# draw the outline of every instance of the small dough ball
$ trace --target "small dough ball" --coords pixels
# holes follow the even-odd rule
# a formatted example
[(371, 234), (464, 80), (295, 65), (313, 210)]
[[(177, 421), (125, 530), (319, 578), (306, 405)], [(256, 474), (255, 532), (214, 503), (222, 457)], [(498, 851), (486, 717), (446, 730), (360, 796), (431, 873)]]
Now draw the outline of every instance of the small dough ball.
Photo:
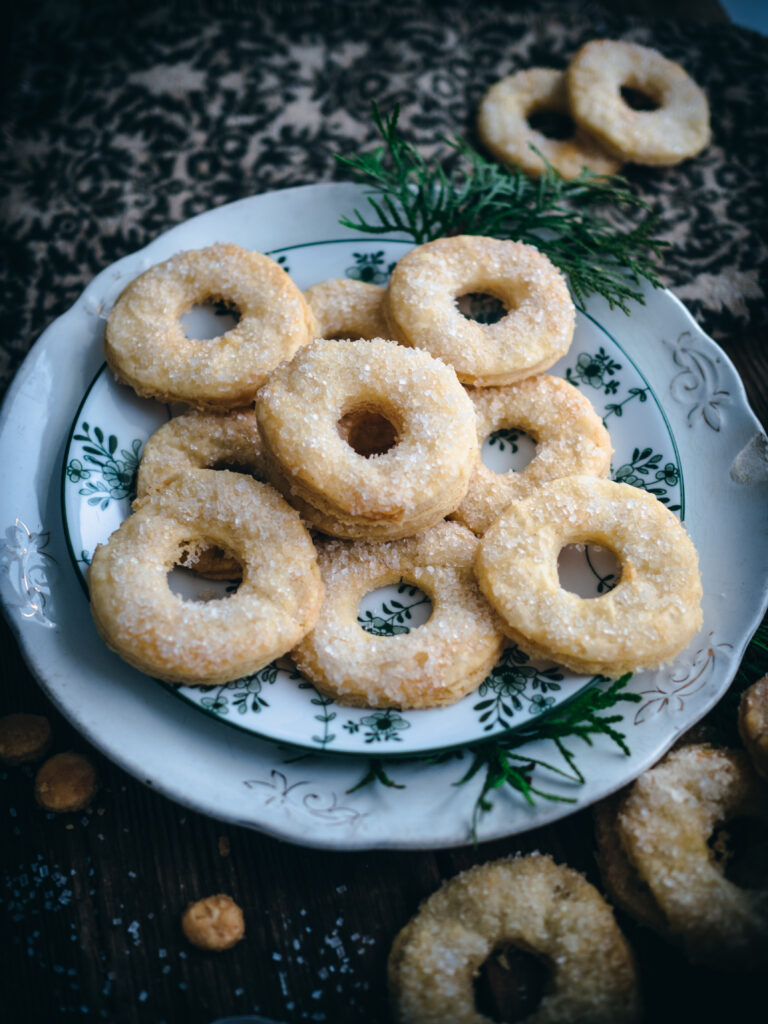
[(55, 755), (44, 762), (38, 771), (35, 780), (35, 796), (38, 803), (46, 810), (58, 813), (64, 813), (82, 810), (90, 804), (98, 788), (95, 768), (87, 758), (77, 753), (66, 752)]
[(182, 930), (190, 943), (201, 949), (213, 951), (223, 951), (231, 948), (242, 939), (245, 933), (244, 919), (242, 910), (228, 894), (218, 894), (209, 896), (189, 904), (182, 918)]
[(23, 713), (15, 713), (0, 718), (0, 761), (9, 765), (16, 765), (40, 759), (48, 750), (51, 739), (51, 727), (47, 718), (43, 716)]

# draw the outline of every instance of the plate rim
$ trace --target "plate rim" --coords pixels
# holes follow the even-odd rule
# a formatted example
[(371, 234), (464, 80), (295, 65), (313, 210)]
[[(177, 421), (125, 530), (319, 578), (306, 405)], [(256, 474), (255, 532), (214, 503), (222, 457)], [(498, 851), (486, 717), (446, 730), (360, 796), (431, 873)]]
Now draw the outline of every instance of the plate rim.
[[(125, 752), (112, 750), (87, 721), (82, 721), (49, 680), (24, 629), (7, 598), (2, 596), (3, 609), (25, 661), (45, 692), (62, 713), (100, 750), (126, 770), (182, 804), (209, 815), (259, 830), (279, 838), (312, 846), (337, 849), (370, 849), (377, 848), (410, 849), (439, 848), (466, 844), (470, 837), (466, 834), (432, 842), (428, 839), (403, 837), (372, 841), (351, 833), (328, 840), (327, 836), (300, 832), (288, 821), (281, 824), (258, 815), (248, 818), (202, 801), (162, 779), (146, 780), (146, 773)], [(252, 196), (205, 212), (164, 232), (143, 248), (106, 268), (85, 288), (73, 306), (48, 326), (31, 348), (9, 387), (0, 412), (0, 438), (4, 438), (13, 411), (29, 378), (34, 374), (50, 340), (65, 321), (70, 320), (108, 275), (132, 260), (145, 258), (151, 249), (181, 229), (190, 227), (225, 210), (237, 209), (254, 201), (301, 194), (305, 198), (321, 189), (324, 200), (330, 207), (330, 191), (349, 200), (362, 199), (367, 191), (360, 186), (334, 183), (303, 186)], [(597, 784), (597, 790), (566, 809), (547, 809), (549, 813), (535, 814), (525, 821), (516, 820), (481, 828), (479, 840), (486, 841), (519, 833), (556, 820), (584, 807), (627, 783), (630, 776), (624, 776), (605, 785)], [(763, 429), (749, 404), (744, 385), (730, 358), (696, 323), (681, 301), (666, 289), (663, 297), (671, 299), (700, 344), (711, 348), (725, 368), (739, 400), (738, 407), (755, 435)], [(752, 606), (752, 613), (731, 656), (734, 668), (720, 689), (684, 728), (689, 728), (719, 700), (736, 670), (746, 647), (768, 604), (768, 592), (763, 587), (763, 599)], [(632, 766), (631, 779), (660, 757), (676, 738), (674, 731), (664, 742), (663, 748)], [(350, 232), (349, 238), (358, 238), (359, 234)], [(324, 755), (312, 755), (317, 761)]]

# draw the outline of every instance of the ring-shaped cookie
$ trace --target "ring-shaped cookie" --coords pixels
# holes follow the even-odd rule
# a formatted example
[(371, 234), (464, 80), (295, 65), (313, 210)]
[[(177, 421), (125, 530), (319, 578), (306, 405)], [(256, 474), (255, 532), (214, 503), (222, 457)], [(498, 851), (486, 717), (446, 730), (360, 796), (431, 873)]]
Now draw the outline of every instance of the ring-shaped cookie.
[(141, 499), (165, 488), (174, 477), (191, 469), (213, 468), (224, 469), (234, 467), (245, 470), (257, 478), (264, 472), (263, 450), (254, 409), (239, 409), (225, 413), (194, 411), (172, 418), (151, 435), (143, 449), (137, 477), (137, 498)]
[[(241, 409), (226, 413), (192, 411), (171, 419), (151, 435), (143, 449), (137, 477), (137, 501), (163, 489), (172, 478), (191, 469), (211, 468), (244, 471), (261, 480), (266, 479), (262, 446), (255, 412), (251, 409)], [(221, 551), (196, 545), (181, 557), (181, 564), (203, 576), (216, 579), (234, 579), (240, 576), (240, 564)]]
[[(452, 369), (428, 355), (381, 339), (349, 341), (314, 340), (291, 361), (278, 368), (258, 394), (255, 405), (267, 461), (275, 466), (275, 482), (322, 512), (326, 516), (372, 522), (410, 520), (431, 509), (438, 519), (457, 507), (465, 493), (476, 456), (476, 433), (473, 407)], [(340, 425), (352, 415), (379, 415), (393, 426), (396, 443), (386, 452), (368, 458), (359, 454), (345, 439)]]
[[(107, 645), (137, 669), (168, 682), (207, 685), (223, 683), (252, 673), (288, 651), (314, 625), (323, 596), (313, 543), (299, 518), (274, 489), (242, 474), (202, 469), (174, 478), (163, 490), (148, 497), (95, 552), (88, 574), (93, 619)], [(193, 540), (220, 547), (234, 555), (242, 566), (242, 582), (235, 593), (221, 599), (203, 602), (185, 600), (171, 591), (167, 578), (181, 547)]]
[[(142, 396), (168, 401), (185, 401), (198, 408), (231, 408), (248, 405), (271, 370), (314, 336), (315, 320), (300, 290), (281, 267), (270, 257), (229, 244), (217, 244), (204, 249), (182, 252), (142, 273), (123, 290), (110, 314), (104, 340), (105, 357), (112, 372)], [(241, 317), (236, 326), (218, 337), (200, 341), (187, 339), (178, 318), (193, 305), (218, 298), (236, 306)]]
[(304, 296), (317, 321), (316, 336), (327, 339), (370, 339), (386, 337), (387, 326), (382, 307), (385, 289), (377, 285), (347, 278), (327, 280), (314, 285), (304, 291)]
[[(502, 619), (505, 631), (528, 654), (550, 658), (579, 673), (602, 674), (612, 677), (643, 667), (658, 666), (684, 649), (701, 624), (701, 587), (696, 549), (678, 520), (648, 491), (594, 477), (574, 476), (545, 483), (528, 497), (509, 506), (483, 536), (475, 565), (481, 588)], [(562, 589), (558, 574), (558, 555), (565, 546), (580, 543), (596, 543), (612, 551), (622, 567), (619, 582), (610, 592), (588, 599)]]
[(599, 175), (616, 174), (622, 163), (603, 149), (583, 131), (578, 128), (572, 137), (562, 140), (552, 139), (532, 127), (528, 120), (531, 115), (545, 110), (564, 115), (570, 115), (565, 73), (547, 68), (531, 68), (510, 75), (492, 85), (480, 102), (478, 113), (478, 130), (481, 140), (498, 160), (521, 167), (529, 176), (539, 177), (546, 168), (545, 160), (566, 179), (577, 177), (585, 168)]
[[(546, 256), (530, 244), (479, 236), (457, 236), (433, 240), (409, 251), (397, 264), (391, 276), (384, 307), (393, 336), (406, 345), (425, 350), (453, 366), (461, 382), (473, 387), (509, 384), (545, 370), (566, 353), (571, 343), (575, 324), (575, 311), (565, 280)], [(490, 294), (502, 302), (508, 311), (499, 321), (486, 325), (462, 316), (455, 300), (470, 293)]]
[(492, 1024), (475, 1006), (473, 982), (482, 965), (496, 949), (513, 945), (543, 960), (551, 970), (550, 986), (536, 1010), (525, 1018), (525, 1024), (630, 1024), (641, 1019), (634, 957), (605, 900), (583, 876), (569, 867), (558, 865), (547, 855), (533, 854), (476, 866), (451, 879), (425, 901), (414, 918), (397, 934), (388, 961), (388, 981), (395, 1020), (400, 1024)]
[[(318, 559), (326, 593), (316, 626), (291, 653), (300, 671), (322, 692), (345, 704), (384, 708), (423, 708), (453, 703), (478, 686), (488, 675), (501, 654), (505, 642), (501, 627), (475, 582), (473, 564), (478, 542), (471, 532), (455, 524), (444, 522), (417, 536), (385, 544), (327, 542), (318, 546)], [(357, 619), (360, 600), (373, 589), (402, 581), (418, 586), (432, 601), (432, 613), (428, 621), (410, 632), (392, 636), (376, 636), (364, 630)]]
[[(547, 481), (565, 476), (580, 475), (608, 476), (612, 449), (608, 432), (587, 398), (577, 389), (561, 378), (540, 375), (501, 388), (473, 389), (468, 393), (476, 412), (479, 452), (467, 494), (452, 518), (481, 536), (510, 502), (523, 498)], [(484, 464), (480, 456), (484, 439), (494, 432), (505, 428), (516, 428), (525, 432), (536, 442), (536, 451), (532, 460), (519, 472), (496, 473)]]
[(604, 888), (613, 905), (623, 910), (640, 923), (661, 934), (666, 934), (665, 918), (647, 886), (636, 872), (627, 858), (617, 826), (617, 816), (624, 794), (620, 793), (609, 797), (594, 806), (593, 815), (597, 848), (596, 857)]
[(768, 876), (761, 889), (744, 889), (727, 879), (708, 842), (717, 826), (737, 817), (757, 818), (768, 822), (768, 799), (743, 752), (696, 745), (673, 751), (664, 761), (638, 778), (619, 805), (615, 824), (624, 854), (633, 873), (646, 888), (664, 919), (663, 931), (682, 943), (691, 958), (716, 967), (745, 967), (768, 963)]
[[(669, 60), (653, 49), (625, 41), (594, 40), (584, 45), (572, 59), (567, 72), (567, 84), (572, 116), (577, 123), (604, 147), (622, 159), (642, 164), (665, 166), (676, 164), (699, 153), (710, 141), (709, 108), (706, 96), (680, 65)], [(635, 110), (624, 101), (620, 89), (625, 86), (641, 91), (659, 104), (655, 110)]]

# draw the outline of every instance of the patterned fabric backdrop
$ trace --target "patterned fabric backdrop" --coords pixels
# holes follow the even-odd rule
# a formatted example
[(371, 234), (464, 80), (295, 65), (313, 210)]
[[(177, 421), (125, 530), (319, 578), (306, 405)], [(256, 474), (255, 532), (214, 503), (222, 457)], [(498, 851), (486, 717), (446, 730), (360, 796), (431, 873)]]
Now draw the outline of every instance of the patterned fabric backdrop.
[(514, 70), (533, 65), (564, 67), (577, 46), (594, 37), (619, 37), (653, 46), (683, 65), (706, 90), (712, 107), (713, 143), (701, 156), (673, 169), (628, 168), (628, 177), (661, 212), (664, 236), (675, 244), (664, 263), (663, 277), (715, 337), (725, 338), (742, 324), (765, 325), (766, 213), (768, 39), (739, 28), (642, 20), (607, 13), (598, 3), (539, 3), (519, 7), (504, 2), (383, 0), (175, 4), (77, 3), (58, 0), (17, 21), (6, 64), (2, 122), (0, 215), (8, 260), (0, 275), (3, 344), (0, 353), (0, 387), (5, 387), (34, 339), (51, 320), (68, 309), (92, 275), (173, 225), (212, 206), (276, 188), (345, 177), (333, 154), (355, 152), (375, 142), (369, 104), (375, 99), (385, 112), (400, 103), (404, 133), (429, 155), (444, 152), (441, 133), (462, 135), (475, 143), (473, 122), (479, 99), (489, 84)]

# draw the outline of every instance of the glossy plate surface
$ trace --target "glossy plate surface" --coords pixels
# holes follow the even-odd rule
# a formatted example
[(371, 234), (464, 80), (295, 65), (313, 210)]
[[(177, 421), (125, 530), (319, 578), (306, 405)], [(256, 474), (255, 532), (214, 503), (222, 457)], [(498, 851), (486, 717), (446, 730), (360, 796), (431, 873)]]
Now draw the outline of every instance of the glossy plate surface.
[[(510, 656), (484, 687), (451, 710), (421, 713), (405, 726), (350, 709), (312, 704), (317, 695), (292, 683), (304, 717), (293, 735), (264, 723), (286, 720), (272, 701), (284, 682), (265, 678), (190, 699), (220, 701), (206, 716), (122, 662), (102, 645), (92, 625), (79, 574), (70, 557), (62, 512), (62, 465), (68, 470), (63, 492), (73, 555), (86, 561), (93, 544), (126, 514), (131, 464), (148, 433), (168, 415), (164, 407), (138, 400), (99, 375), (104, 317), (127, 280), (177, 251), (225, 240), (280, 256), (302, 288), (321, 278), (355, 272), (374, 282), (408, 244), (369, 238), (340, 229), (337, 218), (363, 202), (363, 190), (349, 185), (321, 185), (258, 196), (208, 212), (179, 226), (97, 276), (72, 309), (47, 329), (22, 366), (3, 408), (0, 451), (7, 481), (0, 498), (3, 603), (31, 667), (50, 696), (87, 737), (126, 769), (183, 804), (294, 841), (342, 848), (437, 847), (467, 842), (481, 777), (456, 788), (469, 763), (459, 752), (439, 763), (406, 759), (387, 768), (404, 790), (372, 786), (350, 792), (368, 768), (359, 753), (403, 755), (485, 737), (540, 712), (542, 700), (566, 698), (586, 680), (555, 679)], [(575, 804), (540, 803), (531, 809), (514, 793), (499, 794), (478, 827), (481, 840), (519, 832), (565, 815), (623, 785), (659, 756), (724, 693), (765, 606), (768, 574), (768, 489), (753, 439), (761, 433), (731, 363), (668, 292), (651, 292), (628, 318), (597, 300), (580, 319), (576, 345), (553, 371), (571, 377), (604, 415), (614, 443), (613, 476), (655, 491), (682, 515), (700, 553), (704, 590), (704, 626), (686, 651), (662, 671), (636, 674), (630, 685), (643, 699), (624, 713), (631, 755), (621, 755), (609, 741), (573, 745), (587, 783), (578, 786), (551, 776), (536, 781), (550, 791), (575, 798)], [(286, 741), (357, 755), (335, 757), (287, 750)], [(269, 731), (279, 744), (240, 729), (223, 729), (221, 720), (233, 719), (259, 733)], [(526, 746), (533, 757), (556, 760), (549, 743)], [(457, 715), (454, 733), (430, 724), (449, 713)], [(384, 619), (381, 596), (373, 595), (370, 618)], [(598, 565), (593, 586), (606, 574)]]

